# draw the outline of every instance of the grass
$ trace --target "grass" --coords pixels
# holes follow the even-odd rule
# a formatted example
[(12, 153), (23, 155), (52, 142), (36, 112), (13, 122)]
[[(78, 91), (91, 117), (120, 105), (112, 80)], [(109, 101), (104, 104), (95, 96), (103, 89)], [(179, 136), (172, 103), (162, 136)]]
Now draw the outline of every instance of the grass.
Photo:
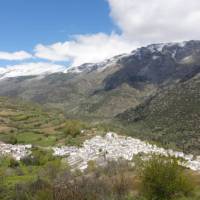
[(46, 110), (38, 105), (21, 101), (16, 101), (6, 98), (1, 97), (0, 100), (0, 120), (1, 118), (0, 126), (4, 128), (0, 130), (0, 140), (5, 142), (9, 142), (15, 136), (17, 143), (24, 144), (31, 144), (44, 146), (48, 146), (55, 145), (57, 141), (57, 137), (61, 134), (57, 129), (65, 122), (65, 118), (62, 113), (58, 113), (54, 110)]
[(6, 177), (6, 181), (5, 183), (6, 187), (12, 187), (19, 183), (19, 182), (22, 183), (32, 182), (32, 181), (36, 180), (37, 176), (33, 176), (32, 174), (27, 174), (29, 175), (17, 176), (11, 176), (7, 178)]
[(18, 133), (16, 137), (19, 144), (30, 144), (42, 146), (52, 146), (56, 144), (56, 136), (48, 136), (50, 135), (45, 136), (44, 134), (41, 134), (33, 132), (24, 132), (22, 133)]

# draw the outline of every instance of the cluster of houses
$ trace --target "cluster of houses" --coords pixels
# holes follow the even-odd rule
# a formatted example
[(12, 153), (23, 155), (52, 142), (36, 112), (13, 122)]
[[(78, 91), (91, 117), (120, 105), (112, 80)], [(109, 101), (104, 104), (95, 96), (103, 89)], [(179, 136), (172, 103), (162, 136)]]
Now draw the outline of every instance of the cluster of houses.
[(142, 154), (150, 154), (155, 153), (153, 154), (169, 155), (174, 156), (178, 158), (183, 158), (186, 162), (183, 164), (187, 167), (193, 170), (200, 171), (200, 157), (195, 157), (195, 159), (193, 155), (188, 155), (184, 154), (184, 153), (157, 147), (156, 145), (152, 145), (146, 142), (140, 141), (142, 140), (131, 138), (133, 137), (120, 136), (115, 133), (110, 132), (105, 135), (105, 137), (97, 136), (89, 140), (86, 140), (81, 148), (71, 147), (64, 146), (59, 148), (53, 148), (54, 152), (54, 155), (59, 156), (65, 156), (68, 162), (71, 166), (79, 168), (81, 170), (86, 170), (89, 161), (94, 161), (98, 164), (101, 165), (110, 160), (116, 160), (120, 159), (131, 160), (133, 159), (135, 155)]
[[(113, 160), (124, 159), (129, 161), (133, 160), (134, 156), (141, 154), (141, 155), (150, 154), (155, 153), (153, 154), (169, 155), (174, 156), (178, 158), (182, 158), (187, 162), (181, 163), (181, 164), (191, 169), (196, 171), (200, 171), (200, 156), (187, 155), (181, 152), (171, 150), (167, 150), (137, 139), (131, 138), (133, 137), (120, 136), (115, 133), (109, 132), (104, 137), (100, 136), (96, 136), (89, 140), (86, 140), (80, 148), (76, 147), (65, 146), (59, 147), (53, 147), (54, 155), (64, 157), (68, 162), (71, 167), (75, 169), (85, 170), (88, 166), (89, 161), (95, 161), (95, 163), (99, 165), (103, 165), (107, 163), (107, 161)], [(31, 149), (31, 145), (15, 145), (0, 143), (0, 155), (8, 154), (12, 156), (17, 160), (19, 160), (23, 157), (29, 154)]]
[(0, 156), (2, 156), (9, 155), (13, 157), (14, 159), (19, 160), (24, 157), (28, 155), (29, 153), (30, 155), (30, 151), (32, 147), (32, 145), (17, 145), (7, 144), (0, 142)]

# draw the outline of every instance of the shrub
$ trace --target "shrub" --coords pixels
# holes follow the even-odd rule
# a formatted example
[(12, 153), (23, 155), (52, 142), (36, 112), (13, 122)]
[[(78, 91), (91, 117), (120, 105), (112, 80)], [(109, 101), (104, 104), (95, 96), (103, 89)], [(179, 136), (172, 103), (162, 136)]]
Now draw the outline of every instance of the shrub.
[(8, 138), (7, 137), (5, 142), (10, 144), (14, 145), (18, 143), (17, 137), (14, 135), (10, 135)]
[(36, 165), (38, 166), (43, 165), (47, 163), (49, 161), (55, 160), (55, 157), (53, 156), (51, 151), (40, 149), (42, 148), (33, 148), (32, 150), (32, 154), (26, 157), (21, 160), (25, 165)]
[(103, 200), (107, 200), (112, 199), (111, 196), (111, 188), (109, 184), (109, 183), (102, 179), (95, 179), (92, 177), (85, 177), (83, 176), (78, 178), (72, 177), (65, 177), (61, 182), (61, 179), (58, 179), (58, 181), (54, 188), (54, 195), (56, 200)]
[(183, 167), (179, 166), (178, 161), (176, 158), (172, 157), (166, 157), (153, 155), (149, 160), (143, 161), (140, 167), (141, 185), (142, 183), (141, 188), (142, 192), (147, 199), (152, 200), (169, 200), (175, 197), (187, 195), (193, 190), (193, 185), (190, 179), (185, 175)]
[(15, 185), (14, 192), (12, 199), (19, 200), (53, 200), (53, 196), (52, 189), (51, 185), (44, 180), (37, 178), (35, 181), (26, 183), (19, 183)]
[(19, 166), (19, 162), (15, 160), (15, 159), (10, 156), (4, 156), (0, 157), (0, 167), (6, 168), (11, 167), (9, 168), (14, 168)]
[(124, 173), (119, 173), (121, 174), (117, 174), (119, 175), (113, 178), (112, 179), (112, 190), (114, 194), (116, 200), (124, 200), (124, 198), (128, 196), (131, 188), (130, 185), (131, 187), (131, 178), (127, 177)]
[(66, 137), (65, 141), (65, 145), (72, 146), (80, 146), (81, 144), (81, 140), (79, 138), (75, 138), (70, 135)]
[(73, 137), (74, 138), (79, 135), (80, 135), (81, 131), (81, 129), (82, 129), (84, 125), (80, 122), (76, 120), (68, 120), (65, 124), (65, 125), (63, 129), (66, 136), (70, 136), (69, 135)]
[(88, 172), (92, 172), (96, 170), (97, 166), (96, 161), (92, 160), (90, 160), (90, 162), (89, 160), (87, 164), (88, 164), (87, 170)]
[(47, 164), (44, 164), (46, 165), (42, 167), (38, 174), (39, 176), (40, 177), (47, 180), (48, 179), (49, 181), (53, 181), (62, 170), (63, 168), (63, 170), (67, 170), (67, 166), (65, 167), (64, 168), (61, 164), (61, 160), (60, 159), (56, 159), (53, 161), (47, 162)]
[(13, 158), (10, 158), (10, 160), (9, 167), (14, 168), (19, 166), (19, 162)]

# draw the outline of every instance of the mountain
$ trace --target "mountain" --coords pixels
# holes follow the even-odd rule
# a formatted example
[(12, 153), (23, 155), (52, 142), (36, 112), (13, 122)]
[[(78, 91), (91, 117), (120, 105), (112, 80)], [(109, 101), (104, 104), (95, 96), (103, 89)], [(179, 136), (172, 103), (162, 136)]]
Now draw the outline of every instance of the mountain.
[(0, 80), (0, 95), (5, 96), (18, 97), (40, 103), (44, 105), (62, 109), (68, 116), (85, 117), (112, 118), (117, 115), (124, 112), (130, 108), (134, 108), (143, 103), (159, 91), (176, 83), (182, 81), (188, 77), (188, 80), (200, 72), (199, 64), (200, 46), (200, 41), (189, 41), (187, 42), (179, 43), (155, 44), (140, 48), (128, 54), (120, 55), (102, 62), (93, 64), (89, 63), (76, 67), (71, 68), (57, 73), (51, 73), (44, 76), (24, 76), (5, 78)]
[[(107, 91), (104, 88), (104, 80), (122, 67), (122, 66), (117, 63), (119, 58), (112, 59), (102, 63), (94, 64), (86, 64), (77, 68), (71, 69), (67, 72), (63, 73), (54, 73), (43, 77), (39, 76), (29, 76), (10, 78), (4, 79), (0, 81), (0, 95), (5, 96), (18, 97), (58, 108), (62, 108), (67, 114), (74, 115), (102, 117), (110, 117), (124, 111), (134, 105), (139, 103), (138, 98), (143, 97), (145, 92), (138, 92), (137, 89), (125, 84), (113, 90)], [(77, 69), (82, 69), (82, 72), (77, 73)], [(126, 102), (125, 104), (121, 104), (121, 102)], [(117, 103), (118, 107), (115, 106)]]

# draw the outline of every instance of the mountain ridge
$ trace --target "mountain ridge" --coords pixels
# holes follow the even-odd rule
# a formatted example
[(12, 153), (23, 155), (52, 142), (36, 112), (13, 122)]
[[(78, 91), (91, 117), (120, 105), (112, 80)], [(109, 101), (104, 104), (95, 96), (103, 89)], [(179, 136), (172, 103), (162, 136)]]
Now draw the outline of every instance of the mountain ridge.
[(16, 77), (0, 80), (0, 95), (4, 96), (19, 97), (23, 99), (40, 103), (45, 105), (63, 109), (67, 114), (75, 116), (86, 116), (108, 118), (112, 118), (117, 115), (137, 106), (145, 101), (160, 90), (175, 84), (186, 79), (190, 79), (199, 73), (200, 69), (200, 41), (195, 41), (190, 41), (179, 43), (154, 44), (139, 48), (128, 54), (119, 55), (99, 63), (88, 63), (77, 67), (73, 67), (63, 71), (42, 76), (32, 76)]
[[(44, 76), (32, 76), (16, 77), (0, 80), (0, 96), (6, 96), (39, 103), (46, 107), (56, 108), (63, 111), (68, 118), (86, 119), (92, 121), (120, 124), (125, 128), (130, 128), (132, 133), (137, 132), (136, 136), (146, 139), (150, 139), (154, 141), (171, 145), (175, 145), (179, 148), (184, 147), (186, 151), (199, 152), (198, 142), (199, 140), (199, 128), (198, 124), (200, 119), (199, 99), (200, 89), (200, 41), (189, 41), (180, 43), (154, 44), (139, 48), (129, 54), (120, 55), (96, 64), (84, 64), (78, 67), (68, 69), (68, 71), (49, 74)], [(192, 139), (187, 139), (190, 135)], [(195, 137), (197, 142), (193, 142)], [(137, 127), (141, 126), (137, 131)]]
[[(74, 66), (66, 68), (64, 68), (59, 65), (54, 65), (57, 67), (56, 68), (52, 70), (51, 68), (51, 64), (48, 65), (47, 68), (40, 72), (41, 71), (31, 71), (31, 69), (26, 69), (26, 67), (25, 66), (31, 64), (29, 63), (25, 63), (22, 65), (15, 65), (14, 67), (10, 66), (4, 67), (6, 68), (1, 68), (0, 73), (1, 78), (7, 78), (25, 76), (38, 75), (42, 74), (46, 75), (56, 73), (80, 73), (84, 71), (84, 70), (88, 71), (103, 67), (112, 63), (114, 64), (124, 57), (130, 56), (132, 55), (136, 55), (140, 56), (140, 51), (144, 49), (144, 48), (149, 49), (152, 53), (161, 52), (167, 48), (167, 47), (171, 47), (176, 46), (180, 48), (182, 48), (189, 43), (193, 43), (200, 42), (197, 40), (192, 40), (190, 41), (179, 42), (169, 43), (160, 43), (148, 45), (145, 47), (141, 47), (136, 49), (129, 53), (119, 55), (106, 59), (101, 62), (95, 63), (83, 63), (82, 65), (78, 66)], [(42, 66), (42, 64), (48, 64), (46, 63), (39, 63), (39, 66)], [(156, 59), (156, 56), (153, 58)]]

